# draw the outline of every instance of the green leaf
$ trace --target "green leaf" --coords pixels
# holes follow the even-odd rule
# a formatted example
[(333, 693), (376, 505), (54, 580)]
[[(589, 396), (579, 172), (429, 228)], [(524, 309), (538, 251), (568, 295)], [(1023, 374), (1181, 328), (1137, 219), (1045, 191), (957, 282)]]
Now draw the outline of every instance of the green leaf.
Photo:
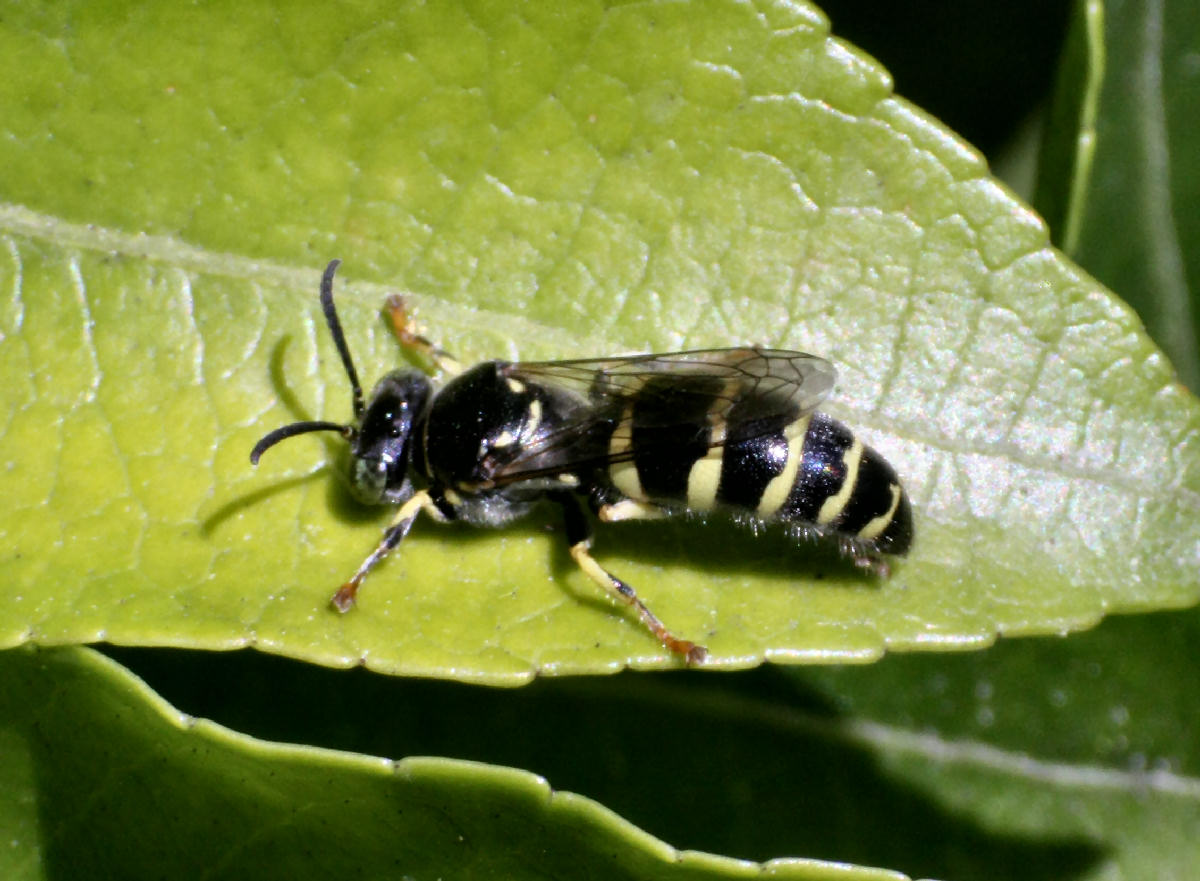
[[(1153, 338), (1163, 346), (1190, 389), (1200, 389), (1200, 239), (1200, 127), (1194, 109), (1200, 102), (1200, 82), (1196, 75), (1196, 35), (1200, 30), (1200, 10), (1186, 1), (1151, 4), (1079, 3), (1050, 118), (1035, 203), (1043, 210), (1064, 250), (1116, 290), (1138, 311)], [(1114, 230), (1121, 230), (1119, 243), (1113, 244)]]
[[(1111, 650), (1132, 647), (1139, 660), (1152, 640), (1126, 641), (1121, 631), (1152, 620), (1169, 634), (1162, 655), (1186, 634), (1159, 616), (1114, 620), (1080, 639), (1007, 641), (988, 653), (894, 656), (865, 669), (764, 670), (733, 677), (626, 676), (548, 680), (518, 692), (332, 671), (251, 654), (157, 653), (157, 679), (193, 707), (258, 733), (369, 753), (418, 756), (428, 751), (539, 768), (557, 792), (532, 775), (464, 761), (412, 758), (394, 764), (362, 755), (266, 743), (180, 714), (111, 662), (85, 650), (13, 651), (0, 656), (0, 712), (5, 800), (0, 823), (21, 846), (0, 854), (0, 873), (14, 879), (76, 875), (130, 878), (209, 866), (216, 877), (314, 877), (360, 870), (371, 877), (422, 877), (420, 866), (439, 865), (454, 876), (555, 877), (744, 877), (759, 867), (686, 852), (676, 865), (673, 851), (584, 798), (560, 792), (568, 784), (679, 846), (722, 850), (745, 858), (792, 853), (904, 867), (913, 877), (1033, 879), (1187, 877), (1199, 854), (1191, 830), (1200, 817), (1193, 758), (1165, 760), (1153, 747), (1136, 766), (1067, 737), (1094, 730), (1101, 750), (1109, 729), (1121, 731), (1135, 755), (1163, 710), (1131, 693), (1125, 720), (1088, 718), (1129, 686), (1150, 683)], [(770, 867), (784, 877), (881, 877), (881, 873), (798, 860), (776, 860)], [(841, 715), (821, 695), (836, 690), (853, 695), (854, 715)], [(1077, 689), (1055, 694), (1072, 671), (1052, 664), (1079, 660)], [(886, 716), (867, 692), (873, 687), (893, 706)], [(1096, 663), (1078, 656), (1078, 643), (1091, 643)], [(125, 651), (125, 659), (146, 665), (146, 653)]]
[[(577, 315), (567, 297), (559, 315), (522, 324), (515, 308), (477, 317), (453, 298), (466, 293), (449, 283), (455, 259), (480, 300), (510, 297), (522, 284), (547, 291), (536, 271), (496, 270), (505, 258), (521, 258), (516, 246), (530, 241), (530, 207), (549, 212), (550, 204), (527, 205), (525, 210), (468, 218), (450, 213), (453, 223), (437, 224), (458, 178), (415, 195), (384, 193), (388, 182), (411, 187), (418, 177), (406, 170), (389, 178), (378, 170), (385, 159), (402, 169), (414, 152), (465, 169), (480, 145), (430, 137), (471, 121), (452, 111), (434, 119), (472, 64), (488, 68), (476, 83), (505, 80), (485, 95), (486, 112), (529, 95), (520, 78), (535, 71), (536, 51), (490, 51), (500, 45), (494, 12), (448, 6), (398, 20), (395, 8), (284, 13), (58, 5), (31, 13), (10, 8), (0, 19), (0, 209), (9, 256), (1, 278), (16, 301), (0, 298), (0, 443), (5, 444), (4, 497), (22, 504), (0, 517), (5, 574), (22, 582), (0, 587), (3, 632), (18, 640), (45, 636), (25, 627), (30, 604), (41, 604), (71, 633), (102, 635), (104, 616), (135, 605), (114, 634), (132, 640), (130, 621), (142, 626), (136, 639), (189, 645), (225, 645), (258, 634), (249, 602), (270, 592), (255, 586), (269, 576), (251, 543), (256, 507), (282, 491), (302, 494), (284, 516), (307, 559), (323, 564), (322, 517), (349, 527), (346, 566), (354, 566), (377, 537), (380, 520), (355, 523), (364, 514), (347, 503), (328, 475), (340, 465), (335, 443), (293, 440), (243, 494), (226, 492), (229, 475), (242, 476), (246, 446), (278, 422), (314, 414), (345, 418), (345, 384), (315, 308), (315, 279), (327, 256), (349, 260), (338, 302), (357, 309), (352, 344), (372, 347), (371, 371), (396, 363), (395, 349), (374, 312), (387, 287), (408, 286), (432, 332), (462, 355), (498, 353), (547, 355), (658, 345), (653, 330), (629, 343), (619, 327), (597, 332), (604, 301)], [(675, 846), (764, 860), (784, 853), (895, 867), (917, 878), (1188, 878), (1195, 864), (1197, 719), (1200, 718), (1190, 663), (1200, 626), (1196, 612), (1113, 618), (1091, 632), (1064, 640), (1005, 640), (988, 652), (893, 655), (854, 670), (820, 666), (767, 668), (727, 677), (629, 675), (544, 679), (521, 691), (490, 691), (455, 684), (329, 670), (249, 653), (121, 651), (120, 655), (176, 704), (268, 738), (397, 757), (425, 752), (529, 768), (598, 801)], [(220, 731), (226, 748), (141, 765), (147, 785), (126, 786), (111, 755), (133, 756), (122, 767), (170, 752), (146, 748), (168, 728), (185, 752), (213, 731), (204, 722), (185, 735), (170, 724), (180, 716), (86, 652), (0, 657), (0, 828), (9, 832), (0, 877), (157, 876), (162, 864), (186, 869), (208, 863), (212, 874), (237, 875), (256, 854), (280, 852), (280, 873), (295, 878), (326, 868), (287, 849), (348, 838), (366, 843), (340, 860), (322, 852), (335, 874), (397, 853), (389, 823), (399, 798), (387, 799), (388, 810), (356, 817), (352, 828), (341, 811), (328, 823), (338, 834), (294, 835), (291, 805), (279, 807), (277, 779), (291, 795), (305, 788), (303, 754), (261, 745)], [(176, 362), (191, 360), (202, 369), (218, 337), (246, 329), (210, 312), (208, 330), (192, 338), (211, 345), (197, 358), (186, 334), (170, 335), (157, 292), (175, 283), (185, 324), (198, 311), (184, 286), (223, 283), (233, 312), (248, 289), (294, 321), (291, 337), (260, 321), (262, 341), (246, 343), (244, 357), (203, 385), (220, 422), (203, 450), (215, 466), (196, 512), (175, 524), (188, 540), (137, 544), (127, 572), (104, 557), (128, 536), (105, 518), (123, 513), (118, 503), (89, 520), (74, 513), (75, 501), (107, 500), (105, 461), (143, 481), (115, 499), (166, 504), (198, 472), (150, 431), (136, 439), (140, 425), (193, 413), (180, 391), (194, 391)], [(635, 526), (602, 531), (598, 555), (628, 576), (619, 553), (648, 570), (638, 587), (650, 597), (670, 585), (656, 583), (653, 564), (665, 555), (719, 577), (753, 575), (745, 583), (748, 602), (770, 566), (753, 558), (775, 554), (777, 547), (721, 530), (650, 529)], [(1178, 493), (1179, 524), (1164, 530), (1177, 547), (1188, 547), (1194, 493), (1193, 430), (1147, 468), (1121, 466), (1103, 478), (1126, 489), (1158, 485), (1165, 498)], [(114, 349), (151, 360), (148, 366), (106, 363), (89, 374), (80, 347), (116, 339), (111, 317), (102, 325), (72, 324), (73, 310), (89, 307), (105, 273), (128, 266), (150, 281), (108, 295), (124, 294), (116, 321), (138, 331)], [(397, 129), (380, 85), (412, 88), (399, 72), (429, 64), (422, 119), (405, 151), (361, 148)], [(174, 558), (186, 574), (203, 568), (194, 561), (245, 552), (227, 601), (176, 603)], [(590, 586), (538, 530), (542, 519), (510, 535), (538, 547), (523, 558), (521, 576), (549, 567), (564, 605), (592, 595)], [(425, 523), (364, 595), (404, 596), (407, 553), (445, 540), (459, 551), (492, 546), (494, 537), (439, 531)], [(912, 47), (935, 83), (953, 82), (1000, 120), (996, 85), (965, 75), (951, 61), (969, 43)], [(363, 53), (349, 101), (320, 101), (332, 72), (363, 45), (346, 41), (355, 32), (395, 46), (401, 40), (419, 43), (420, 53)], [(436, 795), (467, 801), (495, 798), (497, 778), (517, 784), (511, 792), (546, 791), (528, 778), (481, 770), (455, 778)], [(119, 425), (99, 421), (101, 440), (122, 430), (118, 457), (78, 432), (101, 402), (108, 408), (127, 381), (131, 396)], [(1111, 539), (1137, 533), (1127, 542), (1130, 559), (1104, 553), (1095, 562), (1111, 567), (1114, 580), (1155, 549), (1139, 547), (1147, 534), (1117, 517), (1101, 527)], [(698, 247), (694, 218), (658, 227), (646, 264)], [(986, 565), (958, 573), (942, 590), (948, 608), (966, 598), (973, 613), (992, 575)], [(484, 249), (483, 274), (463, 245), (469, 221), (508, 234), (509, 251)], [(640, 865), (667, 850), (617, 830), (614, 862)], [(163, 576), (155, 621), (148, 592), (126, 597), (122, 590), (147, 559)], [(36, 254), (69, 281), (20, 286), (20, 257)], [(452, 297), (411, 284), (405, 273), (425, 268), (437, 251)], [(632, 284), (606, 294), (624, 310), (620, 322), (638, 318), (640, 304), (658, 302)], [(614, 251), (611, 260), (592, 259), (572, 290), (602, 284), (609, 266), (631, 253)], [(1123, 251), (1138, 238), (1127, 222), (1104, 229), (1105, 256)], [(630, 621), (593, 604), (600, 626), (630, 631), (630, 646), (650, 651)], [(830, 566), (793, 552), (783, 569), (807, 579)], [(1149, 430), (1130, 422), (1116, 447), (1164, 429), (1145, 408)], [(331, 584), (307, 583), (314, 620), (332, 618), (321, 608)], [(228, 815), (249, 820), (241, 835), (205, 836), (215, 818), (224, 834)], [(566, 8), (583, 32), (603, 31), (591, 9)], [(689, 7), (692, 34), (726, 6)], [(458, 51), (442, 51), (432, 19), (448, 20)], [(248, 378), (259, 386), (252, 410), (229, 393)], [(357, 758), (336, 771), (370, 768), (354, 779), (353, 792), (381, 766)], [(1168, 580), (1183, 596), (1196, 567), (1178, 566)], [(546, 836), (553, 850), (570, 842), (571, 830), (556, 824)], [(331, 146), (321, 138), (357, 118), (360, 127)], [(979, 62), (1013, 88), (1014, 76), (976, 51)], [(990, 58), (1012, 59), (989, 23)], [(479, 579), (459, 587), (462, 604), (479, 600)], [(864, 428), (864, 437), (883, 446), (890, 440), (878, 423)], [(79, 461), (70, 471), (61, 467), (64, 437), (76, 446), (67, 448)], [(169, 479), (147, 483), (153, 452)], [(745, 325), (740, 312), (760, 308), (748, 293), (731, 311)], [(719, 283), (730, 284), (725, 259), (708, 268)], [(1050, 562), (1047, 592), (1069, 575)], [(510, 36), (534, 21), (532, 12), (514, 16)], [(1139, 405), (1123, 410), (1118, 401), (1096, 397), (1132, 421)], [(1042, 537), (1045, 547), (1068, 536), (1052, 525)], [(836, 338), (853, 341), (862, 333), (851, 321)], [(956, 6), (956, 14), (986, 18), (995, 12)], [(170, 441), (183, 448), (191, 425), (182, 425)], [(491, 867), (510, 857), (486, 852), (480, 865)], [(581, 648), (595, 642), (594, 620), (579, 639)], [(1093, 590), (1092, 573), (1065, 590)], [(165, 812), (156, 792), (180, 793)], [(194, 79), (174, 75), (184, 66), (203, 66)], [(806, 621), (807, 609), (786, 609), (787, 620)], [(851, 578), (829, 592), (867, 588)], [(492, 823), (480, 824), (483, 841), (496, 841)], [(788, 265), (803, 284), (809, 264)], [(911, 489), (919, 484), (894, 450)], [(359, 101), (384, 109), (352, 114)], [(989, 519), (982, 513), (961, 520), (961, 527)], [(919, 522), (922, 555), (930, 523)], [(480, 125), (480, 144), (489, 145), (488, 124)], [(931, 611), (912, 605), (913, 623)], [(59, 591), (83, 597), (75, 608)], [(82, 792), (100, 807), (78, 806)], [(65, 307), (47, 304), (66, 291)], [(347, 570), (329, 565), (336, 583)], [(897, 78), (911, 96), (912, 77)], [(289, 129), (292, 118), (305, 120), (302, 130)], [(410, 244), (424, 233), (429, 249)]]
[(951, 843), (947, 850), (963, 859), (952, 867), (935, 863), (945, 852), (929, 833), (923, 839), (920, 857), (884, 863), (915, 872), (918, 858), (925, 861), (922, 870), (943, 877), (1129, 878), (1191, 876), (1200, 857), (1192, 831), (1200, 817), (1200, 745), (1193, 650), (1200, 633), (1200, 613), (1193, 611), (1110, 619), (1093, 631), (1066, 639), (1004, 640), (988, 652), (957, 655), (892, 655), (869, 668), (808, 668), (794, 676), (829, 702), (832, 711), (865, 730), (882, 732), (902, 753), (886, 763), (898, 786), (906, 780), (958, 821), (1020, 837), (1022, 831), (1059, 845), (1032, 856), (1024, 867), (1020, 851), (998, 848), (998, 859), (1014, 867), (1011, 873), (997, 873), (987, 854), (966, 858), (966, 849)]
[(6, 879), (188, 877), (282, 879), (317, 877), (419, 878), (423, 877), (721, 879), (758, 876), (763, 870), (783, 879), (882, 881), (902, 875), (804, 860), (777, 860), (765, 867), (701, 853), (675, 851), (585, 797), (550, 790), (545, 781), (531, 773), (448, 759), (415, 757), (396, 762), (305, 747), (266, 743), (179, 713), (115, 663), (88, 649), (71, 648), (52, 651), (11, 651), (0, 654), (0, 743), (4, 744), (2, 821), (7, 841), (0, 853), (0, 870)]
[(339, 307), (362, 374), (376, 376), (399, 359), (377, 311), (386, 291), (407, 289), (430, 333), (461, 357), (562, 357), (757, 342), (822, 353), (841, 370), (831, 408), (897, 465), (917, 506), (917, 546), (888, 582), (873, 585), (833, 559), (714, 525), (658, 524), (604, 528), (596, 550), (680, 634), (705, 641), (717, 667), (877, 658), (885, 649), (985, 646), (1002, 633), (1057, 632), (1092, 625), (1101, 615), (1195, 602), (1200, 549), (1198, 409), (1127, 309), (1048, 245), (1043, 223), (990, 178), (976, 153), (899, 98), (879, 65), (831, 38), (815, 9), (726, 3), (556, 7), (553, 12), (453, 5), (324, 12), (185, 10), (166, 3), (132, 13), (13, 11), (0, 32), (6, 138), (0, 141), (0, 213), (9, 257), (0, 270), (6, 512), (0, 644), (90, 641), (217, 648), (249, 645), (322, 663), (511, 684), (550, 674), (676, 665), (651, 637), (572, 568), (546, 513), (511, 531), (483, 534), (422, 524), (368, 583), (357, 612), (336, 617), (326, 599), (375, 543), (388, 514), (355, 508), (333, 475), (345, 466), (335, 438), (295, 439), (251, 470), (245, 456), (263, 432), (298, 417), (348, 418), (347, 385), (314, 303), (319, 266), (333, 254), (347, 260)]

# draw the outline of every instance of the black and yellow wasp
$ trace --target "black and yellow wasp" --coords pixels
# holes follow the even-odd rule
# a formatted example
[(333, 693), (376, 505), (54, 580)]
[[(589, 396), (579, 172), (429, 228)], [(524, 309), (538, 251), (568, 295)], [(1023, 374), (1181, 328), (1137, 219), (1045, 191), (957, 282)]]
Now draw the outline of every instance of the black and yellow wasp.
[(429, 357), (451, 377), (438, 391), (422, 371), (399, 368), (382, 377), (366, 402), (333, 304), (334, 259), (324, 273), (319, 294), (325, 318), (352, 386), (354, 419), (350, 424), (305, 420), (269, 432), (252, 449), (251, 463), (282, 439), (306, 432), (337, 431), (350, 443), (353, 460), (352, 486), (365, 502), (400, 506), (379, 544), (331, 600), (339, 610), (348, 611), (366, 574), (401, 542), (422, 510), (435, 519), (497, 528), (522, 515), (543, 499), (560, 506), (572, 557), (591, 579), (635, 611), (664, 646), (697, 664), (707, 656), (705, 647), (673, 635), (639, 598), (632, 587), (600, 566), (591, 555), (591, 527), (579, 501), (585, 499), (601, 522), (719, 511), (752, 526), (779, 523), (796, 535), (830, 536), (857, 565), (883, 576), (889, 572), (881, 554), (906, 554), (913, 536), (910, 504), (892, 467), (839, 422), (814, 411), (834, 386), (834, 367), (822, 358), (790, 351), (750, 347), (584, 360), (512, 363), (493, 359), (465, 369), (416, 331), (399, 297), (389, 298), (387, 309), (400, 341)]

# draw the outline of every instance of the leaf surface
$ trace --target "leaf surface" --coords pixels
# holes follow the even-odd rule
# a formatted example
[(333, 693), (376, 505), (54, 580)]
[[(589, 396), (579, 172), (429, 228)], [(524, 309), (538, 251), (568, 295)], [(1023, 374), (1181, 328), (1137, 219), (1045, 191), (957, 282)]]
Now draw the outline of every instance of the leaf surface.
[[(249, 653), (157, 653), (157, 679), (189, 706), (262, 735), (336, 747), (339, 751), (266, 742), (179, 713), (117, 665), (86, 649), (16, 650), (0, 654), (0, 768), (6, 793), (0, 821), (14, 845), (0, 852), (0, 872), (12, 879), (74, 876), (130, 878), (206, 868), (214, 877), (423, 877), (425, 869), (467, 877), (751, 877), (879, 879), (904, 876), (845, 865), (895, 865), (914, 877), (1059, 879), (1187, 877), (1195, 862), (1200, 796), (1192, 759), (1166, 756), (1146, 738), (1167, 715), (1135, 697), (1124, 720), (1094, 717), (1126, 681), (1136, 682), (1148, 640), (1125, 641), (1119, 630), (1167, 616), (1113, 620), (1080, 639), (1006, 641), (996, 653), (897, 655), (861, 669), (769, 668), (733, 677), (625, 676), (544, 680), (518, 692), (332, 670)], [(751, 858), (800, 852), (832, 861), (783, 859), (760, 865), (669, 848), (651, 834), (680, 846)], [(1150, 763), (1124, 765), (1108, 734), (1115, 729)], [(827, 688), (858, 698), (832, 707), (821, 695)], [(537, 776), (495, 765), (537, 767), (555, 789)], [(124, 651), (125, 659), (145, 666), (146, 652)], [(427, 750), (476, 760), (421, 758)], [(1116, 649), (1131, 650), (1139, 661), (1130, 667)], [(371, 754), (411, 756), (397, 763)], [(1094, 744), (1068, 738), (1094, 733)]]
[(769, 876), (800, 881), (900, 881), (900, 874), (804, 860), (776, 860), (766, 866), (700, 853), (678, 853), (587, 798), (551, 791), (544, 780), (527, 772), (443, 758), (412, 757), (398, 762), (307, 747), (266, 743), (179, 713), (118, 665), (89, 649), (66, 648), (46, 652), (18, 650), (0, 654), (0, 740), (6, 747), (2, 773), (6, 795), (0, 816), (10, 844), (0, 851), (0, 868), (8, 879), (186, 877), (286, 879), (317, 877), (421, 878), (432, 877), (718, 879)]
[(401, 360), (377, 312), (387, 291), (407, 290), (429, 332), (463, 359), (570, 357), (754, 342), (814, 352), (837, 363), (841, 381), (828, 407), (895, 464), (915, 501), (917, 546), (885, 583), (867, 581), (832, 556), (712, 524), (629, 524), (602, 529), (595, 550), (675, 631), (708, 644), (714, 667), (877, 658), (886, 649), (983, 647), (1000, 634), (1059, 632), (1092, 625), (1105, 613), (1191, 604), (1200, 588), (1200, 410), (1127, 308), (1049, 245), (1043, 223), (990, 177), (979, 155), (892, 93), (878, 64), (834, 39), (814, 8), (727, 4), (570, 5), (539, 12), (451, 4), (320, 13), (194, 11), (163, 4), (111, 16), (84, 5), (7, 16), (0, 34), (7, 138), (0, 140), (0, 223), (6, 256), (0, 268), (0, 443), (5, 455), (0, 644), (109, 642), (221, 649), (247, 645), (327, 664), (515, 685), (539, 675), (672, 666), (677, 662), (572, 567), (548, 512), (501, 534), (419, 525), (399, 552), (369, 580), (355, 613), (335, 616), (326, 600), (375, 544), (388, 515), (353, 506), (337, 478), (346, 465), (335, 437), (294, 439), (250, 469), (246, 454), (263, 432), (296, 418), (349, 418), (346, 382), (315, 305), (319, 267), (335, 254), (346, 261), (339, 308), (362, 375), (375, 377)]

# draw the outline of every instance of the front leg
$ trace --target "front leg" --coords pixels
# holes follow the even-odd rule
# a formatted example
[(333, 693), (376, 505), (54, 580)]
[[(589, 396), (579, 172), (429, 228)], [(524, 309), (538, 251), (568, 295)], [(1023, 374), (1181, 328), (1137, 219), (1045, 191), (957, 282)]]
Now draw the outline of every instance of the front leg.
[(635, 609), (644, 624), (669, 650), (683, 656), (688, 664), (699, 664), (705, 660), (708, 653), (706, 648), (693, 642), (674, 636), (640, 599), (632, 586), (608, 572), (595, 561), (590, 552), (592, 535), (590, 526), (575, 496), (568, 492), (555, 492), (550, 494), (550, 498), (561, 506), (564, 516), (565, 530), (571, 556), (584, 573), (609, 594)]
[(375, 550), (366, 558), (352, 577), (337, 590), (331, 599), (331, 604), (340, 612), (347, 612), (354, 604), (359, 587), (371, 569), (381, 561), (402, 541), (420, 513), (424, 510), (437, 521), (446, 521), (446, 516), (438, 507), (428, 490), (420, 490), (402, 504)]

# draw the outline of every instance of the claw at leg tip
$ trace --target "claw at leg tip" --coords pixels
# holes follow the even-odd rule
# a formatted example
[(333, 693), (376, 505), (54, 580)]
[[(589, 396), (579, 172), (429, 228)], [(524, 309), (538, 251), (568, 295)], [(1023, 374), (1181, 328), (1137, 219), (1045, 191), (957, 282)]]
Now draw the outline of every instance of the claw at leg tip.
[(331, 598), (331, 605), (338, 611), (342, 613), (348, 612), (355, 605), (354, 589), (348, 584), (342, 586)]

